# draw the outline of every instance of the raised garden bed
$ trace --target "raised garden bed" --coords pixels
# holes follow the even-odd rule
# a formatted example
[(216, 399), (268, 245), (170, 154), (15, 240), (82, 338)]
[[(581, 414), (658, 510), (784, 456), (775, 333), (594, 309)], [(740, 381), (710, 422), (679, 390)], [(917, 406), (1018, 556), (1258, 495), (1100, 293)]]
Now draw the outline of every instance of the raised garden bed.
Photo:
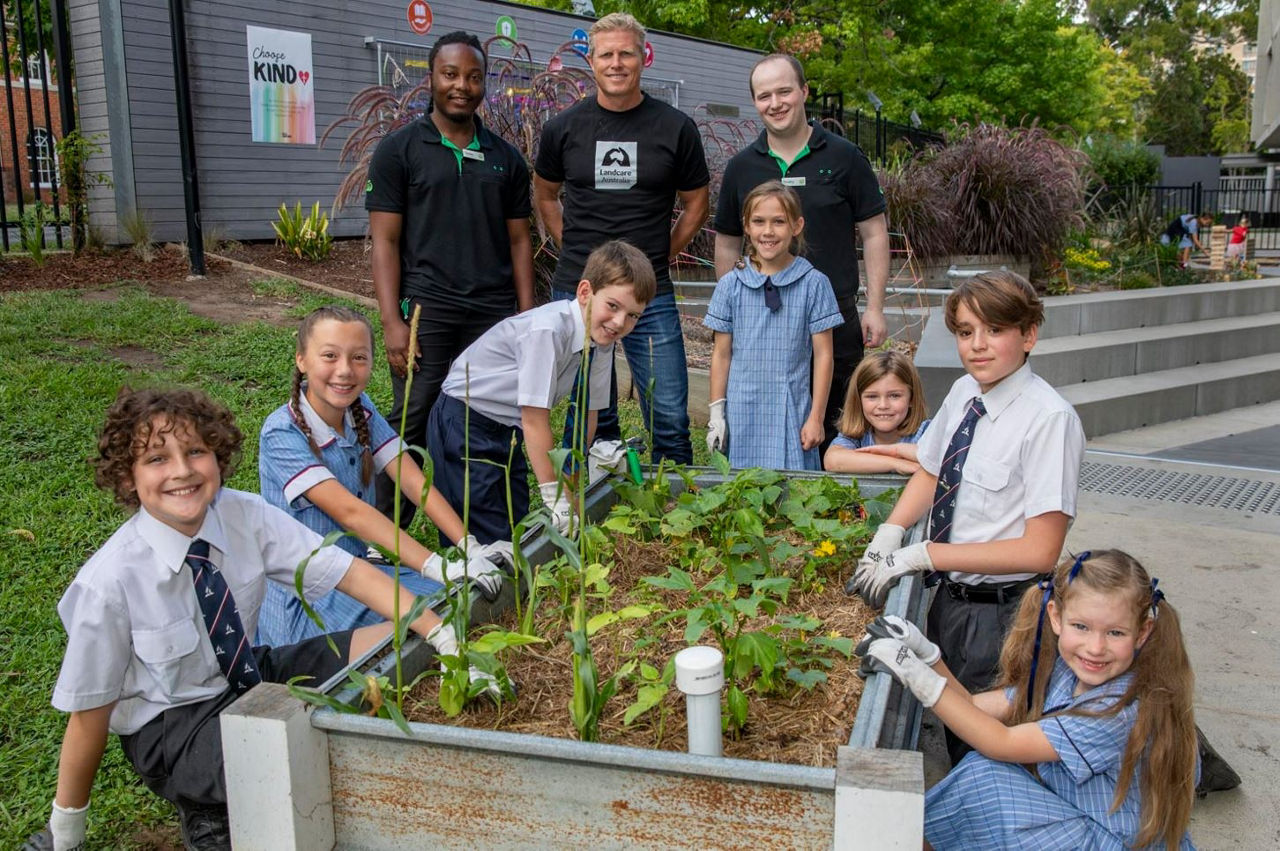
[[(637, 725), (644, 747), (584, 742), (544, 735), (411, 721), (406, 732), (389, 721), (321, 709), (310, 712), (280, 693), (258, 688), (234, 707), (224, 721), (229, 787), (246, 791), (232, 794), (233, 830), (254, 830), (258, 846), (270, 830), (270, 847), (387, 848), (454, 844), (460, 836), (486, 847), (564, 846), (744, 847), (766, 841), (786, 847), (827, 847), (849, 843), (860, 830), (913, 833), (920, 817), (923, 782), (915, 746), (920, 708), (886, 677), (877, 674), (866, 681), (855, 716), (833, 718), (842, 742), (808, 748), (819, 753), (812, 766), (774, 760), (780, 751), (767, 742), (792, 735), (772, 729), (776, 718), (752, 703), (741, 741), (754, 729), (764, 729), (763, 745), (725, 743), (727, 756), (716, 758), (652, 748), (657, 738), (667, 747), (683, 748), (683, 708), (677, 701), (667, 708), (664, 724)], [(328, 774), (301, 769), (267, 781), (268, 761), (256, 756), (268, 748), (256, 743), (262, 715), (293, 718), (278, 729), (292, 729), (291, 762), (316, 767), (327, 762)], [(522, 702), (539, 706), (538, 715), (566, 716), (564, 701), (531, 694), (538, 679), (516, 676), (521, 692), (515, 708), (463, 710), (462, 721), (493, 723), (505, 713), (514, 716)], [(920, 622), (924, 599), (919, 583), (910, 577), (891, 592), (886, 609)], [(428, 646), (410, 640), (400, 663), (407, 678), (434, 663)], [(601, 519), (618, 496), (606, 485), (587, 494), (589, 516)], [(545, 535), (528, 543), (530, 561), (546, 565), (557, 553)], [(866, 477), (859, 482), (863, 496), (874, 496), (902, 483), (895, 477)], [(603, 714), (600, 737), (612, 736), (613, 718), (631, 702), (620, 693), (616, 709)], [(382, 659), (368, 673), (389, 675), (395, 660)], [(339, 684), (333, 696), (357, 702), (358, 693)], [(837, 668), (852, 669), (855, 663), (842, 659), (828, 671), (835, 689)], [(509, 592), (492, 607), (497, 618), (512, 600)], [(695, 479), (698, 485), (714, 484), (722, 478), (707, 472)], [(564, 666), (546, 652), (545, 668)], [(833, 713), (842, 696), (821, 703)], [(237, 778), (248, 771), (247, 786)]]

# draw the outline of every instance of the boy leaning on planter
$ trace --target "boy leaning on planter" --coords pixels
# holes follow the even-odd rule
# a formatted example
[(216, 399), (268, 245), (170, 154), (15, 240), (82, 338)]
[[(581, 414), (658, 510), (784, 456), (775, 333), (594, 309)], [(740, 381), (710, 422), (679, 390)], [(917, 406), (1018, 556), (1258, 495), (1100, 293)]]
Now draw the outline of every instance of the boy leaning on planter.
[[(371, 565), (335, 546), (322, 547), (322, 537), (255, 495), (222, 487), (238, 456), (242, 438), (229, 410), (195, 390), (123, 390), (108, 411), (94, 462), (96, 482), (134, 513), (84, 565), (58, 604), (69, 638), (52, 703), (70, 714), (59, 758), (57, 789), (48, 826), (28, 840), (23, 849), (77, 849), (85, 847), (89, 795), (111, 731), (119, 735), (124, 754), (149, 788), (178, 807), (184, 844), (188, 849), (231, 849), (218, 714), (259, 681), (284, 682), (302, 674), (318, 686), (390, 633), (391, 623), (341, 632), (282, 647), (250, 646), (267, 580), (293, 585), (296, 566), (309, 557), (301, 590), (311, 601), (337, 588), (390, 619), (396, 602), (394, 581)], [(409, 625), (442, 654), (457, 653), (455, 636), (429, 608)], [(415, 597), (401, 587), (398, 611), (410, 612)]]
[[(918, 446), (919, 470), (912, 476), (894, 509), (876, 533), (846, 590), (861, 592), (873, 606), (883, 605), (890, 586), (908, 572), (926, 573), (941, 581), (928, 615), (928, 638), (940, 646), (945, 662), (970, 692), (989, 689), (996, 674), (1003, 639), (1025, 589), (1056, 566), (1075, 510), (1085, 436), (1077, 413), (1049, 384), (1032, 372), (1028, 360), (1044, 318), (1043, 303), (1026, 279), (1007, 271), (982, 274), (956, 287), (945, 303), (945, 325), (955, 336), (959, 356), (967, 374), (956, 381)], [(904, 531), (929, 511), (929, 541), (901, 547)], [(971, 748), (947, 730), (947, 744), (953, 765)]]

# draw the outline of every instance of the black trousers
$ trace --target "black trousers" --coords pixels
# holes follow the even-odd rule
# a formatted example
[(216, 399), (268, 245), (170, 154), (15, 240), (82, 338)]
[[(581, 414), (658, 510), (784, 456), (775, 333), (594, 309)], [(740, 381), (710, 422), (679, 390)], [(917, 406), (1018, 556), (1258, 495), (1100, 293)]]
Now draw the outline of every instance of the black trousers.
[[(927, 637), (940, 647), (943, 660), (959, 681), (972, 693), (990, 690), (998, 674), (1000, 652), (1009, 628), (1020, 605), (1021, 593), (1011, 593), (1004, 602), (975, 602), (953, 599), (943, 581), (938, 587), (927, 617)], [(946, 728), (947, 749), (953, 766), (973, 748)], [(1014, 590), (1020, 584), (1025, 590), (1032, 582), (1011, 584)]]
[[(154, 793), (176, 804), (180, 801), (206, 805), (226, 804), (226, 792), (219, 715), (241, 695), (229, 688), (219, 696), (200, 702), (171, 708), (151, 720), (134, 734), (120, 736), (122, 750), (144, 782)], [(352, 630), (330, 634), (340, 653), (335, 655), (323, 635), (279, 648), (260, 646), (252, 649), (264, 682), (282, 683), (302, 674), (312, 677), (306, 684), (318, 686), (346, 666), (349, 660)]]
[[(473, 342), (492, 326), (513, 312), (499, 313), (444, 307), (412, 298), (408, 312), (411, 317), (414, 304), (422, 304), (418, 328), (417, 343), (421, 355), (407, 401), (404, 394), (406, 379), (391, 373), (394, 404), (387, 418), (391, 427), (398, 431), (402, 413), (406, 408), (404, 440), (410, 446), (426, 448), (428, 418), (453, 361)], [(387, 518), (394, 518), (395, 499), (400, 499), (400, 526), (407, 529), (416, 514), (416, 506), (399, 491), (391, 477), (379, 472), (376, 478), (377, 507)]]
[(856, 306), (841, 307), (846, 320), (844, 324), (833, 329), (833, 373), (825, 411), (824, 425), (825, 437), (819, 449), (820, 458), (838, 433), (838, 425), (849, 382), (864, 353), (864, 340)]

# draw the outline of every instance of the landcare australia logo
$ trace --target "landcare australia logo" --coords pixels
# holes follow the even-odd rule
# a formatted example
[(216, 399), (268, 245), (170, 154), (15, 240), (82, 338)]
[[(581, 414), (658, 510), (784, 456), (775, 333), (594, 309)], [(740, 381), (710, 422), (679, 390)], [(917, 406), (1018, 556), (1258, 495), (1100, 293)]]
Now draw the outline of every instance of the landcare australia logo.
[(635, 186), (637, 181), (637, 141), (609, 141), (596, 141), (595, 172), (595, 189), (600, 190), (626, 190)]

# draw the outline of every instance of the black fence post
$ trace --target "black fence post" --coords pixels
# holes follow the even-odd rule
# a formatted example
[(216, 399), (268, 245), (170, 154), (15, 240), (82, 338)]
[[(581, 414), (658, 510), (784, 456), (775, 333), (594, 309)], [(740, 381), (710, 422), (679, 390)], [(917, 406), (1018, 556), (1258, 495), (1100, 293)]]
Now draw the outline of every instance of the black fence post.
[(194, 140), (193, 120), (189, 89), (185, 20), (182, 0), (169, 0), (175, 93), (177, 102), (178, 124), (187, 224), (188, 250), (192, 275), (205, 276), (205, 259), (200, 214), (197, 167)]

